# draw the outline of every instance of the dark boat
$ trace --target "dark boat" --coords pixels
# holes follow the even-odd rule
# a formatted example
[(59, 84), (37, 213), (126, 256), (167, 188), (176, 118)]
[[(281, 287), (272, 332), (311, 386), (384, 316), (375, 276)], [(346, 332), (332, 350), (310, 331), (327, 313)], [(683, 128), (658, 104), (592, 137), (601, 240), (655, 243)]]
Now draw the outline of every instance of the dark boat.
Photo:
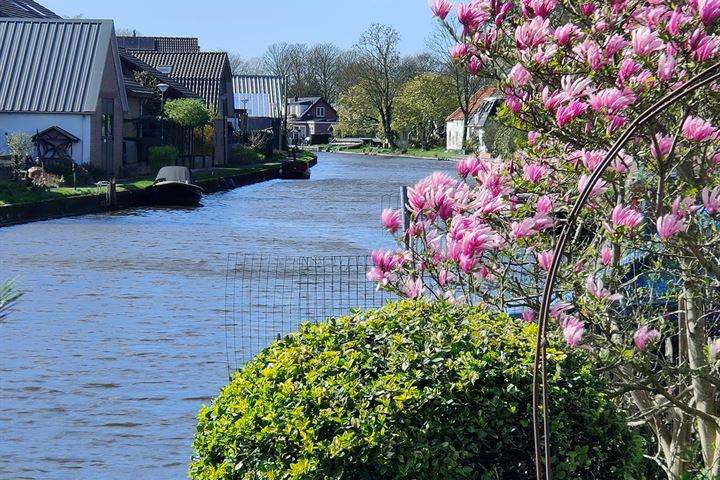
[(308, 162), (302, 161), (297, 161), (287, 160), (282, 162), (280, 174), (281, 178), (286, 179), (310, 179), (310, 170)]
[(153, 184), (145, 189), (146, 199), (147, 203), (153, 205), (186, 206), (193, 206), (198, 205), (204, 192), (203, 188), (193, 183), (191, 172), (187, 167), (179, 166), (167, 166), (160, 169)]

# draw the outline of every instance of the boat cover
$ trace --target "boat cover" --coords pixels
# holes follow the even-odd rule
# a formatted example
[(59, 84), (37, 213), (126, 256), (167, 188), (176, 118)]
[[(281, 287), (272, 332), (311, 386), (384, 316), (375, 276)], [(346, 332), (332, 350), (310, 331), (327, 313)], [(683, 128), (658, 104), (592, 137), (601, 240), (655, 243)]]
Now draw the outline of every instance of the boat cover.
[(192, 183), (192, 176), (189, 168), (182, 166), (165, 166), (160, 169), (155, 179), (155, 183), (167, 181), (185, 183)]

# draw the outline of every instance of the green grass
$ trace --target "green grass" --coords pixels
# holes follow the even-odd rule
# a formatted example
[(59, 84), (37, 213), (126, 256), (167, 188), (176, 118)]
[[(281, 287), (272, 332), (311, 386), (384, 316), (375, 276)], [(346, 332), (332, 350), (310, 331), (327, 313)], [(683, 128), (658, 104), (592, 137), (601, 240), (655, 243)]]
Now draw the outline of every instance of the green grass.
[(357, 145), (359, 146), (341, 147), (333, 148), (333, 151), (342, 152), (344, 151), (351, 152), (373, 154), (382, 154), (402, 156), (407, 156), (427, 158), (438, 158), (445, 159), (450, 158), (453, 154), (442, 147), (436, 147), (427, 150), (420, 148), (416, 148), (398, 149), (394, 150), (387, 148), (373, 147), (366, 145)]
[(35, 203), (48, 200), (68, 197), (90, 195), (95, 193), (95, 188), (80, 188), (76, 190), (72, 188), (45, 189), (34, 187), (27, 187), (21, 184), (9, 183), (2, 183), (0, 186), (0, 206), (15, 204)]

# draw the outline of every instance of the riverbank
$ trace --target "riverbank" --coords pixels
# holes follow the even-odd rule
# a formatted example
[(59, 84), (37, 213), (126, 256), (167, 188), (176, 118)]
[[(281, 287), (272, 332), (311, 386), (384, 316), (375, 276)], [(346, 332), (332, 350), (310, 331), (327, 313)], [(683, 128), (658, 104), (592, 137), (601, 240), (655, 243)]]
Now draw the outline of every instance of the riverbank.
[[(141, 195), (142, 189), (136, 186), (143, 181), (130, 183), (127, 187), (120, 181), (115, 197), (111, 199), (106, 187), (81, 190), (87, 193), (71, 196), (66, 196), (32, 202), (19, 203), (0, 206), (0, 227), (64, 217), (98, 213), (109, 210), (119, 210), (143, 206)], [(195, 183), (204, 188), (206, 193), (214, 193), (279, 178), (281, 162), (273, 162), (250, 168), (237, 174), (239, 169), (229, 168), (205, 169), (199, 172)], [(308, 162), (311, 168), (317, 164), (317, 156)]]
[(441, 157), (419, 156), (406, 154), (392, 153), (377, 153), (361, 152), (342, 150), (338, 151), (331, 151), (335, 154), (350, 155), (356, 155), (372, 157), (378, 156), (383, 157), (404, 158), (422, 160), (454, 161), (459, 161), (467, 156), (453, 155), (446, 157)]

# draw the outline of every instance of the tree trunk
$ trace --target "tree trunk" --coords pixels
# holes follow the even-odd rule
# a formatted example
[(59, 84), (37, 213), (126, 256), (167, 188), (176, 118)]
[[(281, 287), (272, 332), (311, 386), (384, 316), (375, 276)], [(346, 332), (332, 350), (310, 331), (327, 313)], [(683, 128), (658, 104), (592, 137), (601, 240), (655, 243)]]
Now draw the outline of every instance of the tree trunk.
[[(683, 262), (684, 281), (683, 302), (684, 306), (681, 311), (685, 318), (685, 327), (684, 331), (687, 347), (688, 366), (695, 372), (691, 381), (695, 408), (713, 418), (717, 418), (715, 399), (715, 389), (701, 374), (706, 373), (709, 368), (706, 353), (706, 332), (702, 301), (702, 289), (692, 274), (693, 262)], [(717, 423), (709, 418), (698, 417), (696, 426), (702, 452), (704, 466), (717, 470), (718, 466), (713, 464), (716, 457), (716, 444), (719, 433)]]

